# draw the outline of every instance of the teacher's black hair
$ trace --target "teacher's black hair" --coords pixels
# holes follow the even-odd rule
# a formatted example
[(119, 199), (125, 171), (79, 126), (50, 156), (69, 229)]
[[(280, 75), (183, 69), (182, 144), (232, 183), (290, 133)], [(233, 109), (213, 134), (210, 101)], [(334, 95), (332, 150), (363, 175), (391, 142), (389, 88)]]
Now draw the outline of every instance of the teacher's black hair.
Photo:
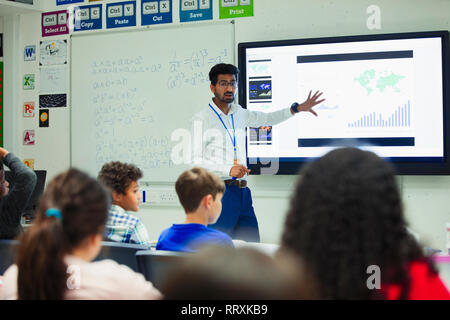
[(209, 78), (211, 82), (211, 84), (215, 86), (217, 83), (218, 79), (218, 75), (223, 74), (230, 74), (235, 76), (236, 80), (238, 79), (239, 73), (239, 69), (235, 66), (231, 64), (220, 63), (218, 64), (217, 64), (213, 67), (212, 68), (209, 73)]

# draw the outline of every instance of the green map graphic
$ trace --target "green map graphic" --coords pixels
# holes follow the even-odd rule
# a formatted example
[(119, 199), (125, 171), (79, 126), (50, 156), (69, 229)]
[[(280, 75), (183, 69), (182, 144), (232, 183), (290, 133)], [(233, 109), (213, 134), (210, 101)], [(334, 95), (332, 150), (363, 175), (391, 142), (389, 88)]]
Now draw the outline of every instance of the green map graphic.
[(386, 88), (390, 87), (396, 92), (401, 92), (397, 85), (401, 80), (405, 78), (405, 76), (400, 75), (390, 72), (390, 74), (386, 73), (377, 76), (375, 69), (370, 69), (365, 71), (358, 77), (354, 78), (360, 85), (366, 89), (368, 96), (376, 89), (378, 89), (380, 93), (383, 93)]

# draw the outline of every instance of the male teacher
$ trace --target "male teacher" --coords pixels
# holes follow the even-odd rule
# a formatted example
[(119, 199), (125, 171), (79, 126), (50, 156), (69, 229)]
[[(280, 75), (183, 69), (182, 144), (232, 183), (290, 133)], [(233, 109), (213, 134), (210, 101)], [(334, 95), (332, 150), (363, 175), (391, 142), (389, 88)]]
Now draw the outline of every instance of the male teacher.
[[(299, 112), (310, 112), (316, 116), (318, 115), (311, 108), (325, 100), (316, 100), (323, 94), (318, 92), (311, 96), (311, 91), (307, 100), (301, 104), (295, 103), (289, 108), (269, 113), (250, 111), (243, 108), (238, 104), (234, 102), (237, 90), (239, 71), (234, 65), (221, 63), (214, 66), (209, 72), (210, 88), (214, 96), (209, 102), (205, 103), (205, 108), (193, 117), (194, 138), (193, 155), (194, 164), (208, 169), (216, 174), (224, 181), (226, 189), (222, 199), (222, 212), (217, 222), (209, 227), (228, 233), (234, 239), (239, 239), (251, 242), (260, 242), (258, 224), (252, 204), (252, 198), (245, 177), (250, 171), (246, 166), (246, 127), (255, 127), (275, 125), (288, 119)], [(202, 137), (196, 137), (194, 133), (201, 127)]]

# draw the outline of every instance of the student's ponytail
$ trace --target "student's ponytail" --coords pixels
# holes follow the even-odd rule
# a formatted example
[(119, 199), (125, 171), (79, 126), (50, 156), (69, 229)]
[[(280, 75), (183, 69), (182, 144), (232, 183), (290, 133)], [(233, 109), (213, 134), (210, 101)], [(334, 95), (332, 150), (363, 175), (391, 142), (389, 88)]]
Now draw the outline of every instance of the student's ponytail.
[(44, 299), (56, 300), (63, 299), (66, 288), (66, 281), (67, 277), (66, 273), (67, 267), (63, 261), (66, 253), (67, 244), (64, 238), (62, 225), (58, 218), (54, 217), (46, 217), (38, 224), (23, 235), (17, 260), (18, 270), (18, 287), (19, 299)]
[(109, 198), (105, 190), (97, 181), (86, 174), (76, 169), (71, 169), (59, 175), (50, 182), (42, 198), (36, 214), (36, 219), (32, 227), (21, 235), (16, 263), (18, 267), (18, 299), (64, 299), (67, 288), (68, 272), (64, 259), (89, 236), (102, 233), (106, 221), (109, 203)]

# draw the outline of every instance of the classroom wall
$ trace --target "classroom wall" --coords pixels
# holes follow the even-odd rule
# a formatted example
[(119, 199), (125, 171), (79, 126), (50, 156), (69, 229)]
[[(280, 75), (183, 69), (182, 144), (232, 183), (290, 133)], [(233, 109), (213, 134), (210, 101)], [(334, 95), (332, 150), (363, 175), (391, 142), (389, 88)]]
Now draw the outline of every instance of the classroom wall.
[[(446, 0), (370, 0), (316, 0), (312, 1), (300, 0), (255, 0), (254, 17), (236, 19), (235, 36), (236, 45), (240, 42), (265, 40), (401, 32), (444, 30), (450, 30), (450, 1)], [(22, 158), (35, 158), (35, 169), (47, 169), (49, 178), (70, 166), (70, 108), (65, 108), (50, 111), (50, 128), (39, 128), (37, 119), (23, 119), (21, 110), (23, 102), (39, 97), (37, 92), (32, 93), (21, 90), (21, 76), (26, 73), (38, 73), (38, 63), (23, 62), (23, 49), (25, 45), (34, 44), (38, 46), (40, 38), (40, 14), (27, 14), (3, 19), (3, 29), (10, 46), (4, 60), (6, 64), (11, 65), (7, 77), (12, 83), (5, 85), (5, 115), (8, 119), (6, 125), (5, 146)], [(428, 246), (444, 250), (445, 246), (445, 223), (450, 221), (450, 210), (448, 204), (450, 181), (449, 176), (403, 176), (398, 179), (404, 202), (406, 215), (411, 227)], [(289, 205), (290, 191), (295, 183), (296, 176), (250, 176), (249, 181), (253, 195), (254, 207), (259, 220), (262, 242), (279, 243), (283, 227), (286, 211)], [(138, 214), (147, 226), (152, 238), (156, 239), (161, 231), (173, 223), (184, 221), (184, 214), (180, 207), (173, 205), (156, 205), (148, 207), (144, 205)], [(365, 12), (372, 5), (376, 5), (381, 11), (381, 29), (368, 30), (367, 21), (370, 15)], [(22, 146), (22, 133), (24, 129), (36, 129), (36, 146)], [(47, 1), (41, 6), (48, 11), (61, 9), (54, 5), (55, 1)], [(174, 24), (178, 24), (178, 1), (174, 1)], [(218, 21), (217, 1), (213, 1), (214, 5), (214, 20)], [(66, 35), (51, 39), (70, 39)], [(221, 37), (212, 33), (210, 37)]]

